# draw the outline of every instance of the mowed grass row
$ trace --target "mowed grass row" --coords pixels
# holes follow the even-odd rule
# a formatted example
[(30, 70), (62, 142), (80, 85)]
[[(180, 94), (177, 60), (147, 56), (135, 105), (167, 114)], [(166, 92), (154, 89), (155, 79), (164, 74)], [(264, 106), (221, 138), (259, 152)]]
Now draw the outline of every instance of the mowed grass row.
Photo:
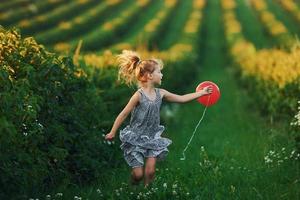
[(268, 6), (266, 0), (251, 0), (251, 4), (256, 12), (255, 12), (268, 33), (271, 37), (275, 37), (277, 41), (278, 45), (289, 46), (293, 41), (294, 40), (291, 34), (288, 29), (282, 22), (278, 20), (272, 11)]
[[(85, 54), (81, 54), (79, 59), (83, 61), (87, 66), (104, 68), (103, 63), (109, 63), (110, 58), (112, 57), (112, 53), (119, 53), (123, 49), (138, 49), (142, 54), (146, 54), (151, 57), (152, 56), (163, 58), (162, 59), (167, 62), (175, 62), (173, 61), (181, 62), (187, 57), (196, 57), (197, 52), (195, 51), (199, 38), (197, 33), (201, 27), (202, 19), (202, 11), (205, 5), (205, 0), (194, 0), (189, 2), (191, 6), (190, 12), (181, 28), (182, 30), (176, 34), (178, 34), (177, 39), (172, 41), (173, 42), (169, 48), (162, 50), (157, 50), (151, 51), (147, 50), (145, 45), (140, 46), (140, 44), (135, 42), (139, 40), (139, 36), (131, 43), (125, 43), (124, 41), (104, 49), (96, 53), (94, 52)], [(157, 22), (165, 21), (163, 16), (167, 16), (166, 12), (172, 8), (164, 9), (157, 12), (156, 16), (149, 21), (144, 27), (145, 33), (149, 36), (151, 32), (161, 32), (157, 29), (162, 29), (162, 25)], [(173, 34), (173, 30), (169, 30), (162, 34), (157, 37), (168, 37), (168, 34)], [(155, 22), (155, 26), (148, 26), (154, 22)], [(144, 30), (138, 33), (143, 34)], [(173, 18), (177, 18), (176, 14)], [(79, 56), (76, 52), (76, 57)], [(147, 29), (151, 27), (150, 31)], [(152, 36), (158, 36), (156, 34)]]
[(189, 15), (191, 12), (193, 7), (193, 1), (180, 1), (179, 4), (175, 10), (173, 15), (168, 21), (164, 27), (165, 31), (165, 34), (162, 34), (161, 37), (156, 37), (158, 38), (154, 42), (159, 50), (164, 50), (170, 48), (173, 44), (177, 42), (181, 35), (184, 30), (184, 27), (188, 20)]
[(118, 38), (122, 37), (125, 32), (130, 31), (129, 27), (134, 24), (137, 19), (142, 16), (143, 10), (147, 9), (152, 6), (151, 1), (147, 0), (145, 1), (132, 1), (127, 5), (126, 9), (125, 9), (118, 13), (108, 20), (102, 25), (98, 27), (93, 31), (88, 33), (83, 36), (81, 36), (77, 39), (69, 41), (70, 49), (74, 50), (77, 45), (79, 40), (83, 40), (83, 45), (81, 51), (96, 51), (110, 44), (115, 43)]
[[(260, 49), (263, 48), (269, 48), (273, 47), (276, 43), (276, 42), (273, 37), (269, 37), (269, 35), (266, 31), (263, 25), (256, 15), (254, 10), (251, 7), (246, 1), (242, 0), (236, 0), (237, 7), (235, 10), (237, 18), (237, 19), (240, 23), (242, 27), (243, 34), (244, 34), (246, 39), (252, 42), (255, 46), (255, 47)], [(248, 25), (251, 24), (251, 26)]]
[(19, 1), (1, 2), (0, 9), (1, 12), (0, 19), (1, 24), (6, 24), (13, 25), (13, 22), (11, 22), (11, 17), (16, 18), (17, 16), (17, 18), (21, 16), (24, 18), (25, 17), (30, 17), (36, 15), (37, 15), (42, 12), (43, 12), (44, 6), (48, 6), (50, 10), (54, 8), (64, 2), (61, 0), (59, 0), (55, 2), (49, 2), (47, 1), (35, 3), (31, 3), (30, 1)]
[(14, 6), (16, 6), (21, 3), (25, 3), (23, 1), (19, 0), (3, 0), (1, 5), (0, 6), (0, 11), (4, 11), (8, 9), (10, 9)]
[[(163, 13), (168, 9), (161, 10), (163, 11), (157, 13), (157, 15), (142, 28), (142, 31), (138, 32), (138, 35), (127, 39), (107, 48), (113, 51), (119, 51), (123, 48), (130, 48), (128, 49), (138, 48), (140, 44), (138, 42), (143, 39), (151, 37), (155, 37), (154, 40), (160, 39), (161, 41), (168, 40), (167, 43), (169, 45), (159, 48), (159, 51), (165, 53), (170, 52), (179, 45), (181, 49), (190, 46), (195, 46), (195, 42), (198, 36), (197, 32), (200, 26), (202, 18), (202, 11), (205, 1), (200, 0), (195, 0), (191, 1), (180, 2), (186, 4), (179, 9), (182, 9), (186, 15), (180, 14), (172, 16), (172, 20), (182, 22), (177, 24), (176, 24), (174, 28), (172, 27), (172, 23), (168, 23), (170, 27), (166, 30), (164, 34), (154, 34), (161, 31), (159, 30), (165, 27), (158, 23), (154, 26), (150, 26), (156, 22), (167, 21), (163, 18), (162, 20), (161, 16), (167, 16)], [(176, 38), (174, 37), (174, 33), (176, 33)], [(161, 45), (161, 42), (157, 43)], [(188, 46), (182, 46), (186, 44)], [(102, 53), (101, 51), (98, 53)]]
[[(263, 44), (266, 47), (272, 46), (275, 47), (280, 45), (284, 43), (284, 39), (280, 41), (280, 34), (284, 34), (289, 37), (296, 39), (296, 37), (300, 35), (300, 29), (296, 22), (291, 19), (291, 16), (287, 17), (289, 10), (284, 11), (284, 2), (289, 2), (292, 4), (286, 4), (296, 6), (295, 2), (289, 1), (283, 1), (279, 0), (274, 2), (269, 0), (263, 1), (252, 1), (255, 2), (251, 5), (254, 7), (253, 12), (250, 12), (250, 8), (249, 4), (242, 0), (235, 0), (237, 6), (235, 10), (237, 17), (241, 23), (244, 34), (247, 39), (254, 41), (254, 45), (258, 47), (259, 43)], [(250, 27), (246, 25), (251, 21), (256, 23), (252, 23)], [(248, 32), (253, 32), (252, 36), (248, 36)], [(282, 7), (278, 6), (281, 2)], [(252, 16), (256, 13), (256, 17)], [(262, 20), (257, 20), (258, 17)], [(256, 39), (253, 37), (256, 36)], [(300, 18), (300, 12), (299, 15)]]
[(300, 23), (300, 8), (296, 3), (295, 1), (291, 0), (279, 0), (279, 2), (286, 11), (293, 19), (296, 23)]
[(82, 35), (91, 31), (98, 25), (103, 23), (103, 22), (111, 17), (111, 13), (121, 11), (125, 7), (128, 2), (124, 1), (118, 1), (111, 3), (103, 1), (92, 8), (87, 10), (83, 13), (71, 19), (59, 24), (58, 26), (43, 32), (36, 34), (35, 37), (37, 40), (47, 46), (54, 44), (58, 42), (66, 42)]
[[(89, 52), (98, 51), (98, 52), (108, 48), (112, 49), (120, 47), (120, 43), (122, 44), (126, 43), (131, 46), (136, 46), (140, 40), (146, 43), (153, 43), (154, 40), (164, 34), (165, 28), (164, 28), (171, 18), (176, 16), (175, 8), (179, 6), (179, 1), (175, 0), (166, 0), (164, 1), (157, 1), (153, 2), (149, 1), (144, 1), (144, 4), (135, 3), (137, 5), (127, 5), (127, 9), (120, 12), (100, 26), (97, 30), (90, 32), (83, 36), (79, 36), (64, 44), (68, 50), (73, 51), (78, 44), (79, 40), (83, 40), (81, 51)], [(53, 48), (59, 47), (60, 44)]]
[(24, 33), (24, 35), (30, 35), (30, 36), (34, 35), (39, 32), (44, 31), (53, 27), (64, 21), (74, 17), (87, 9), (88, 9), (94, 6), (98, 3), (96, 0), (89, 0), (85, 1), (81, 0), (76, 0), (78, 1), (72, 1), (57, 7), (49, 12), (43, 13), (39, 15), (29, 19), (26, 17), (19, 22), (15, 24), (12, 24), (12, 26), (15, 26), (21, 29), (22, 33)]
[[(107, 1), (79, 0), (73, 2), (65, 3), (48, 12), (29, 19), (25, 19), (17, 24), (22, 24), (21, 32), (25, 35), (34, 35), (38, 41), (52, 50), (59, 51), (73, 51), (78, 44), (79, 40), (83, 39), (82, 51), (101, 51), (112, 45), (112, 49), (123, 44), (128, 44), (131, 46), (135, 46), (140, 43), (147, 43), (150, 48), (163, 50), (171, 47), (172, 42), (181, 34), (177, 34), (185, 21), (190, 8), (190, 1), (179, 1), (174, 8), (170, 9), (164, 8), (168, 11), (168, 15), (161, 15), (159, 22), (154, 22), (156, 17), (153, 16), (153, 20), (142, 29), (142, 23), (149, 22), (150, 15), (146, 13), (153, 14), (153, 10), (158, 9), (158, 4), (163, 3), (160, 1), (150, 2), (148, 6), (142, 11), (137, 9), (134, 11), (128, 12), (126, 17), (124, 14), (120, 15), (126, 4), (131, 6), (130, 0), (124, 1)], [(268, 13), (263, 13), (261, 8), (259, 12), (255, 11), (255, 6), (249, 7), (250, 2), (240, 1), (241, 7), (247, 14), (237, 10), (240, 14), (239, 19), (244, 21), (243, 26), (249, 29), (254, 29), (258, 36), (252, 38), (257, 46), (267, 42), (267, 36), (271, 35), (276, 38), (277, 44), (281, 44), (292, 38), (292, 35), (297, 29), (289, 19), (283, 18), (284, 22), (288, 22), (289, 26), (285, 27), (285, 23), (281, 23), (280, 20), (276, 20), (275, 15), (272, 14), (273, 10), (267, 6), (276, 7), (275, 12), (282, 16), (282, 10), (277, 3), (266, 1), (266, 8), (264, 11), (268, 11)], [(269, 20), (262, 21), (268, 15), (276, 21), (277, 27), (272, 26), (273, 22)], [(263, 38), (262, 33), (258, 33), (261, 25), (268, 34)], [(245, 23), (251, 16), (255, 21), (250, 27), (249, 23)], [(279, 26), (285, 30), (285, 33), (275, 33)], [(253, 15), (253, 11), (261, 21), (262, 25), (256, 23), (257, 19)], [(101, 27), (103, 24), (111, 27), (107, 29)], [(135, 27), (132, 29), (125, 29), (124, 26)], [(268, 46), (273, 45), (274, 41), (270, 41)], [(170, 31), (171, 34), (165, 34), (164, 31)], [(294, 30), (289, 34), (290, 28)], [(264, 1), (259, 1), (261, 5)], [(46, 5), (45, 1), (42, 5)], [(158, 25), (162, 26), (159, 29)], [(162, 38), (165, 35), (169, 36)]]
[[(266, 0), (267, 6), (268, 4), (268, 9), (271, 10), (275, 17), (283, 23), (287, 28), (292, 36), (299, 35), (300, 35), (300, 29), (299, 22), (295, 21), (291, 15), (290, 15), (291, 13), (286, 12), (282, 4), (277, 0), (276, 1)], [(288, 1), (290, 0), (286, 0)], [(299, 14), (300, 16), (300, 13)]]
[[(163, 33), (167, 31), (165, 27), (168, 23), (170, 18), (174, 17), (175, 19), (176, 17), (176, 12), (174, 12), (175, 9), (181, 5), (177, 5), (181, 2), (177, 1), (166, 1), (162, 4), (160, 9), (145, 23), (140, 26), (135, 32), (128, 37), (125, 38), (121, 41), (106, 48), (104, 49), (109, 49), (113, 51), (117, 51), (122, 49), (123, 48), (128, 48), (132, 49), (137, 47), (140, 45), (145, 46), (150, 49), (151, 43), (152, 43), (159, 38), (160, 38), (165, 34)], [(186, 1), (189, 2), (191, 1)]]
[(57, 8), (69, 3), (69, 0), (66, 1), (60, 0), (56, 1), (39, 1), (35, 3), (30, 2), (30, 1), (26, 2), (22, 2), (24, 3), (18, 7), (12, 7), (8, 9), (1, 14), (0, 23), (5, 26), (11, 26), (9, 27), (16, 26), (20, 26), (20, 27), (28, 25), (28, 19), (34, 18), (35, 17), (39, 18), (43, 13), (51, 12)]
[(118, 49), (123, 47), (125, 48), (133, 46), (140, 41), (141, 42), (140, 36), (145, 29), (147, 25), (148, 24), (154, 19), (156, 19), (162, 12), (166, 12), (165, 2), (163, 1), (155, 1), (156, 4), (150, 8), (144, 11), (143, 17), (138, 18), (136, 22), (129, 27), (128, 31), (124, 33), (123, 37), (121, 37), (119, 41), (116, 43), (108, 45), (108, 46), (98, 50), (97, 53), (102, 53), (103, 51), (104, 50), (109, 49), (113, 51), (115, 50), (113, 49)]

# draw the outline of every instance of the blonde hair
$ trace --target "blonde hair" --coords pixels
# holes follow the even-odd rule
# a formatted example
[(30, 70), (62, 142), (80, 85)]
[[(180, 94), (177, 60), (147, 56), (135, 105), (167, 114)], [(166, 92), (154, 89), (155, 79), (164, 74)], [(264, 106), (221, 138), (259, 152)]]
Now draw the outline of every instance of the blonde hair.
[(133, 51), (127, 50), (123, 50), (121, 54), (117, 55), (117, 60), (119, 68), (118, 79), (118, 80), (122, 80), (128, 85), (130, 85), (138, 83), (138, 81), (145, 82), (147, 81), (146, 76), (149, 73), (153, 73), (153, 70), (154, 72), (156, 66), (159, 66), (161, 70), (163, 67), (163, 62), (159, 59), (154, 59), (141, 60), (140, 55), (137, 53)]

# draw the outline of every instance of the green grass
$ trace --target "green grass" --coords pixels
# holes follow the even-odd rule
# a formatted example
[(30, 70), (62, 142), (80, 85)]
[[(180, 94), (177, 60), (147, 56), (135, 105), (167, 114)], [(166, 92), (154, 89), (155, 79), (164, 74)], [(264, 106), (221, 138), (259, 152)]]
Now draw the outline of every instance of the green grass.
[[(271, 39), (273, 38), (269, 38), (263, 27), (261, 23), (255, 14), (253, 9), (251, 9), (251, 6), (247, 4), (244, 0), (237, 0), (236, 3), (237, 5), (236, 14), (242, 26), (242, 30), (247, 40), (251, 41), (257, 48), (270, 48), (270, 47), (275, 45), (276, 44), (274, 40)], [(248, 25), (251, 24), (251, 26)]]
[(267, 6), (268, 4), (268, 9), (273, 13), (276, 18), (284, 24), (291, 34), (293, 36), (299, 35), (300, 33), (300, 29), (299, 25), (290, 15), (285, 12), (283, 7), (281, 6), (279, 2), (269, 1), (271, 0), (266, 0)]
[(192, 1), (187, 0), (185, 1), (179, 1), (180, 5), (176, 8), (174, 17), (172, 17), (165, 28), (168, 31), (163, 35), (161, 36), (158, 43), (157, 42), (158, 49), (163, 50), (170, 48), (180, 37), (184, 29), (184, 26), (188, 19), (188, 15), (190, 14), (192, 7)]
[[(182, 152), (205, 108), (195, 101), (184, 104), (170, 104), (173, 115), (164, 119), (166, 128), (163, 137), (170, 138), (173, 142), (169, 149), (169, 154), (164, 162), (157, 163), (156, 179), (148, 189), (144, 189), (142, 184), (135, 189), (128, 186), (130, 174), (130, 168), (125, 164), (116, 169), (109, 169), (103, 178), (90, 186), (81, 187), (77, 186), (68, 187), (64, 186), (57, 188), (51, 195), (62, 192), (64, 196), (56, 199), (77, 199), (73, 196), (79, 196), (85, 199), (136, 199), (138, 195), (143, 199), (281, 199), (299, 199), (300, 193), (298, 189), (300, 185), (299, 162), (292, 152), (294, 144), (287, 131), (286, 122), (271, 124), (261, 116), (255, 106), (257, 102), (253, 102), (252, 95), (246, 92), (236, 80), (229, 57), (225, 54), (226, 48), (225, 39), (223, 33), (220, 3), (216, 0), (209, 0), (204, 13), (203, 26), (201, 30), (201, 39), (198, 68), (194, 72), (198, 74), (198, 78), (185, 92), (193, 92), (198, 83), (207, 80), (213, 81), (219, 85), (221, 92), (221, 98), (217, 104), (208, 108), (206, 115), (201, 123), (189, 148), (186, 152), (186, 161), (181, 161)], [(272, 161), (266, 164), (265, 159), (267, 155)], [(271, 156), (276, 154), (276, 158)]]
[(149, 9), (145, 10), (143, 10), (143, 16), (142, 16), (136, 20), (136, 22), (131, 26), (129, 31), (125, 33), (124, 37), (122, 42), (129, 42), (133, 43), (133, 41), (137, 38), (139, 33), (142, 32), (144, 27), (157, 13), (163, 9), (164, 9), (164, 5), (162, 1), (156, 1), (150, 4), (154, 4)]

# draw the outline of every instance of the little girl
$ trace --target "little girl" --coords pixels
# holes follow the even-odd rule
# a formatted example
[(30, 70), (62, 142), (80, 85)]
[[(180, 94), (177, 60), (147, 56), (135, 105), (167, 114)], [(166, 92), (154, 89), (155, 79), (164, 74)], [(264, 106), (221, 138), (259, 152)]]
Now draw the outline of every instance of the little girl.
[(172, 102), (184, 103), (208, 94), (212, 92), (211, 86), (206, 87), (197, 92), (181, 95), (174, 94), (164, 89), (156, 88), (155, 85), (160, 85), (163, 75), (160, 70), (164, 67), (161, 60), (155, 59), (141, 60), (139, 56), (136, 52), (125, 50), (123, 50), (122, 54), (118, 55), (117, 60), (120, 68), (119, 71), (119, 79), (123, 79), (126, 84), (130, 85), (134, 83), (138, 84), (139, 89), (135, 92), (125, 107), (116, 119), (110, 132), (104, 138), (111, 141), (115, 136), (117, 131), (130, 112), (131, 112), (130, 124), (120, 131), (120, 139), (122, 143), (120, 147), (124, 153), (124, 157), (128, 165), (132, 168), (131, 179), (131, 185), (137, 185), (143, 178), (143, 172), (144, 158), (146, 157), (144, 185), (146, 188), (149, 183), (153, 181), (155, 176), (155, 167), (156, 161), (164, 160), (168, 152), (167, 147), (173, 142), (169, 139), (160, 137), (164, 130), (164, 126), (160, 125), (160, 107), (163, 99)]

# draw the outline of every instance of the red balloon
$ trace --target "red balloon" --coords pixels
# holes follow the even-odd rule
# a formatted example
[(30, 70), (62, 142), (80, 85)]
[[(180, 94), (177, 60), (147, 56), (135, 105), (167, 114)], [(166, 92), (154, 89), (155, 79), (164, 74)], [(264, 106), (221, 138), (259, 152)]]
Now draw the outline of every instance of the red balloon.
[(197, 99), (198, 102), (205, 106), (209, 106), (208, 107), (214, 104), (219, 100), (220, 96), (220, 91), (218, 86), (214, 83), (210, 81), (204, 81), (197, 86), (196, 91), (198, 91), (202, 89), (207, 86), (212, 86), (212, 92), (211, 94), (202, 96)]

